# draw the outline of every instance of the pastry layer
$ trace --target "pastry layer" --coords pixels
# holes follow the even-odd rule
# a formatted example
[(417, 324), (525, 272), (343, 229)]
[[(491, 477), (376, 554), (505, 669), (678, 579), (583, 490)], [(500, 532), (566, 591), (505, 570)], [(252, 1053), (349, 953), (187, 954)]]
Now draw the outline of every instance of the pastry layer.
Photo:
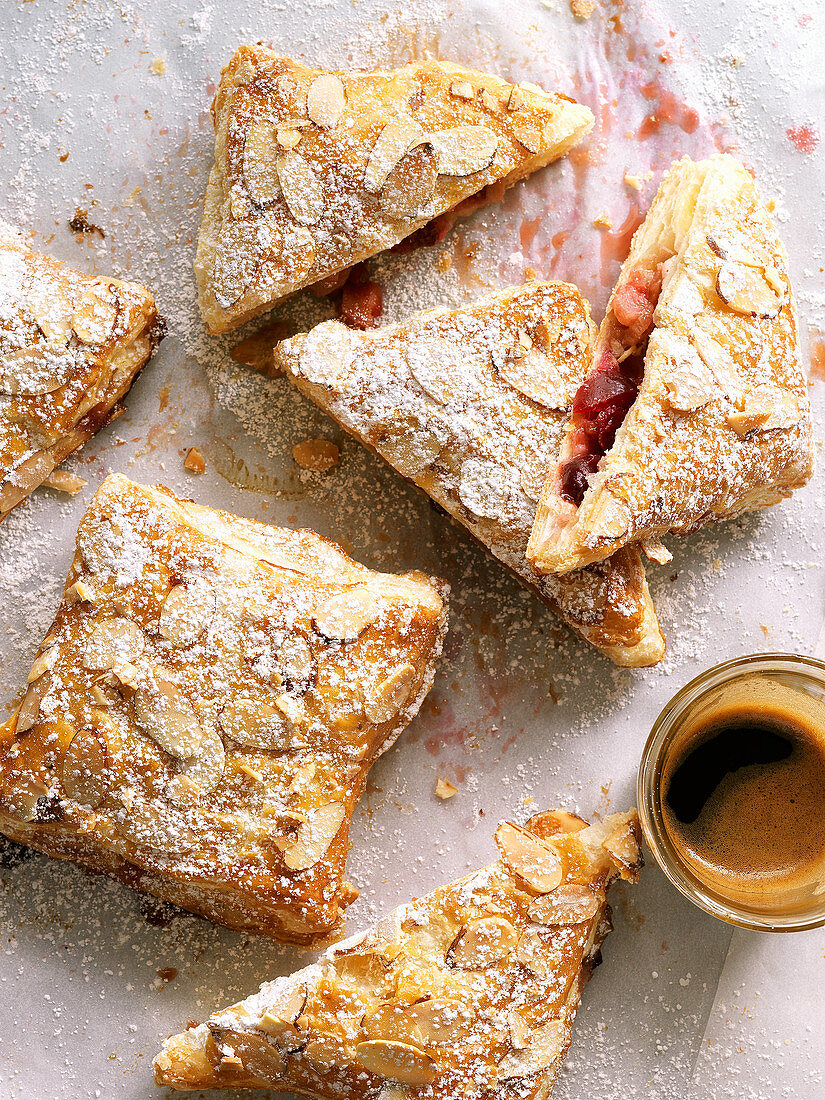
[(494, 76), (442, 61), (417, 62), (397, 70), (333, 73), (311, 68), (259, 46), (243, 46), (224, 69), (212, 108), (216, 134), (215, 161), (209, 180), (195, 266), (203, 317), (210, 332), (224, 332), (271, 308), (279, 300), (397, 244), (418, 229), (488, 187), (497, 193), (563, 154), (587, 133), (593, 124), (592, 112), (560, 94), (548, 93), (532, 85), (511, 85)]
[(27, 247), (22, 234), (0, 221), (0, 521), (76, 449), (122, 412), (121, 400), (163, 336), (163, 325), (158, 319), (152, 294), (143, 286), (110, 278), (85, 275)]
[(309, 943), (340, 931), (343, 910), (358, 894), (344, 879), (349, 823), (371, 764), (415, 715), (431, 683), (446, 624), (446, 587), (422, 574), (383, 575), (356, 563), (332, 543), (309, 531), (270, 527), (180, 500), (161, 487), (144, 488), (117, 474), (104, 481), (82, 521), (61, 607), (36, 657), (22, 704), (0, 732), (0, 831), (48, 854), (76, 860), (231, 927), (264, 933), (286, 942)]
[(551, 472), (541, 497), (527, 555), (541, 573), (562, 573), (605, 558), (630, 543), (693, 531), (708, 521), (728, 518), (778, 502), (807, 481), (813, 471), (810, 408), (800, 354), (797, 319), (785, 251), (749, 173), (732, 156), (718, 155), (697, 164), (684, 157), (666, 175), (644, 223), (635, 234), (596, 342), (593, 372), (577, 395), (556, 468)]
[(329, 948), (319, 962), (292, 975), (265, 982), (257, 993), (169, 1039), (154, 1063), (156, 1083), (178, 1089), (224, 1087), (272, 1088), (327, 1100), (393, 1095), (398, 1100), (492, 1100), (496, 1097), (547, 1098), (568, 1047), (582, 988), (600, 957), (600, 945), (610, 927), (607, 889), (617, 875), (635, 882), (641, 862), (636, 813), (616, 814), (592, 825), (565, 811), (548, 811), (533, 818), (524, 828), (503, 821), (496, 833), (499, 861), (394, 911), (368, 931)]
[(590, 366), (593, 332), (588, 307), (574, 287), (561, 283), (533, 283), (491, 294), (460, 310), (440, 309), (421, 314), (402, 323), (363, 333), (331, 320), (276, 347), (273, 365), (284, 370), (302, 392), (440, 505), (545, 601), (569, 626), (619, 664), (633, 666), (653, 664), (662, 658), (664, 645), (637, 550), (629, 549), (598, 565), (561, 578), (540, 576), (524, 557), (536, 506), (551, 455), (556, 454), (573, 397)]

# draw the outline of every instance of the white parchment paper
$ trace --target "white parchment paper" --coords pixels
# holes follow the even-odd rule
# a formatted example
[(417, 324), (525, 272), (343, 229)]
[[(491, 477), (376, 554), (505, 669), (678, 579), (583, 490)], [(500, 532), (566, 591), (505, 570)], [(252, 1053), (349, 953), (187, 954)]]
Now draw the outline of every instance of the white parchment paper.
[[(575, 21), (565, 0), (350, 0), (131, 0), (8, 0), (0, 8), (0, 215), (32, 231), (35, 245), (88, 269), (136, 278), (153, 287), (172, 333), (129, 396), (128, 413), (71, 462), (89, 485), (75, 499), (40, 490), (0, 528), (0, 705), (11, 704), (57, 606), (78, 520), (101, 478), (112, 469), (263, 521), (314, 527), (372, 566), (385, 569), (423, 568), (445, 576), (453, 586), (452, 628), (437, 683), (415, 723), (376, 767), (354, 822), (349, 871), (362, 896), (349, 912), (350, 928), (495, 856), (491, 839), (496, 820), (555, 804), (600, 813), (632, 803), (638, 758), (653, 719), (669, 696), (699, 670), (733, 655), (768, 649), (812, 652), (823, 624), (822, 475), (780, 508), (672, 543), (674, 562), (649, 572), (669, 648), (664, 664), (647, 672), (619, 671), (567, 634), (544, 608), (380, 463), (343, 435), (281, 381), (268, 381), (239, 367), (226, 354), (235, 339), (206, 338), (197, 316), (190, 266), (213, 144), (208, 108), (221, 67), (239, 43), (258, 40), (319, 65), (366, 68), (437, 55), (566, 90), (592, 105), (598, 125), (587, 147), (511, 191), (503, 204), (473, 216), (436, 249), (378, 261), (389, 318), (522, 280), (525, 268), (578, 282), (599, 317), (635, 223), (674, 156), (737, 150), (773, 200), (815, 352), (825, 326), (825, 160), (818, 139), (825, 111), (825, 5), (819, 0), (768, 2), (604, 0), (589, 21)], [(163, 1037), (313, 957), (149, 903), (121, 886), (35, 855), (0, 870), (1, 969), (0, 1097), (18, 1100), (153, 1097), (150, 1062)], [(616, 891), (616, 928), (582, 1003), (571, 1054), (556, 1093), (562, 1100), (823, 1097), (825, 935), (767, 936), (733, 930), (694, 909), (649, 865), (637, 889)], [(291, 445), (311, 435), (334, 439), (343, 448), (339, 466), (326, 476), (305, 474), (291, 461)], [(325, 308), (302, 298), (280, 312), (294, 326), (319, 318)], [(78, 207), (106, 232), (75, 240), (66, 223)], [(182, 456), (194, 444), (207, 456), (206, 474), (189, 476)], [(460, 788), (449, 803), (433, 795), (438, 775)], [(811, 388), (821, 436), (822, 381)], [(602, 214), (613, 228), (593, 227)]]

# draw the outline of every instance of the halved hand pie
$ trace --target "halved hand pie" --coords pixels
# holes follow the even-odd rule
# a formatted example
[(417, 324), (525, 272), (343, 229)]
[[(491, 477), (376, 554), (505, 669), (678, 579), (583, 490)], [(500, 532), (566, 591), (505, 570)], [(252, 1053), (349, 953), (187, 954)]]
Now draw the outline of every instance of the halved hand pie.
[(83, 274), (29, 248), (16, 230), (0, 220), (0, 521), (51, 474), (68, 456), (123, 411), (120, 402), (163, 336), (151, 292), (138, 284)]
[(562, 573), (605, 558), (629, 543), (690, 532), (707, 522), (776, 503), (809, 480), (812, 470), (811, 419), (786, 253), (748, 172), (730, 156), (718, 155), (697, 164), (684, 157), (667, 174), (623, 266), (596, 343), (593, 370), (576, 395), (559, 460), (542, 493), (528, 551), (529, 560), (542, 572)]
[(216, 131), (215, 162), (209, 180), (195, 266), (204, 321), (211, 332), (224, 332), (267, 310), (284, 297), (389, 248), (447, 211), (462, 214), (461, 204), (489, 187), (498, 198), (509, 185), (564, 154), (593, 126), (591, 111), (560, 94), (550, 94), (530, 84), (511, 85), (496, 77), (442, 61), (419, 62), (391, 71), (335, 73), (312, 69), (260, 46), (243, 46), (225, 69), (211, 109)]
[(276, 347), (273, 364), (285, 370), (297, 387), (344, 427), (435, 500), (532, 589), (577, 632), (621, 665), (651, 665), (663, 657), (664, 646), (637, 549), (625, 550), (599, 565), (561, 578), (540, 576), (524, 558), (535, 509), (551, 456), (556, 455), (573, 397), (590, 368), (593, 333), (588, 307), (574, 287), (561, 283), (534, 283), (493, 293), (460, 310), (439, 309), (363, 334), (331, 320)]
[(495, 863), (394, 911), (371, 930), (329, 948), (317, 964), (262, 985), (259, 992), (167, 1041), (154, 1063), (156, 1083), (178, 1089), (225, 1087), (274, 1088), (322, 1099), (382, 1097), (398, 1100), (548, 1096), (559, 1073), (583, 987), (600, 956), (600, 946), (610, 927), (606, 890), (617, 875), (635, 882), (641, 862), (636, 811), (614, 815), (592, 825), (564, 811), (548, 811), (533, 818), (525, 828), (504, 822), (495, 833), (501, 857)]
[(287, 942), (308, 943), (340, 930), (342, 911), (358, 894), (343, 880), (351, 815), (372, 763), (414, 716), (432, 680), (446, 623), (445, 588), (422, 574), (385, 575), (356, 564), (331, 542), (309, 531), (270, 527), (177, 499), (164, 488), (144, 488), (114, 474), (103, 483), (81, 523), (63, 602), (36, 658), (22, 704), (0, 732), (0, 830), (19, 843), (108, 872), (125, 883), (235, 928), (264, 933)]

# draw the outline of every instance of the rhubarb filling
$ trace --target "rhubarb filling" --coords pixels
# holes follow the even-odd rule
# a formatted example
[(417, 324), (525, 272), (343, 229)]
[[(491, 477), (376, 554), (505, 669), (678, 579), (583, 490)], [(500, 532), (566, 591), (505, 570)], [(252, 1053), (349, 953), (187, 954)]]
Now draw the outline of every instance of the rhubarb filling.
[(601, 460), (613, 445), (617, 433), (634, 401), (643, 378), (645, 355), (662, 282), (661, 263), (651, 270), (643, 267), (634, 269), (613, 296), (606, 338), (602, 341), (596, 364), (575, 394), (563, 459), (559, 471), (559, 496), (578, 508), (587, 490), (590, 476), (596, 472)]

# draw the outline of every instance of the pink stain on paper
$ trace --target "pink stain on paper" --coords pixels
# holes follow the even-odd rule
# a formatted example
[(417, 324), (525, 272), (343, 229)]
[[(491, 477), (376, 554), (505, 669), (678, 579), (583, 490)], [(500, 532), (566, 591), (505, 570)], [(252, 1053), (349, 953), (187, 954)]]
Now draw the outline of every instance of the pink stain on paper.
[(819, 131), (816, 127), (808, 125), (798, 125), (789, 127), (786, 131), (786, 135), (788, 139), (800, 153), (807, 154), (813, 153), (820, 143), (820, 135)]

